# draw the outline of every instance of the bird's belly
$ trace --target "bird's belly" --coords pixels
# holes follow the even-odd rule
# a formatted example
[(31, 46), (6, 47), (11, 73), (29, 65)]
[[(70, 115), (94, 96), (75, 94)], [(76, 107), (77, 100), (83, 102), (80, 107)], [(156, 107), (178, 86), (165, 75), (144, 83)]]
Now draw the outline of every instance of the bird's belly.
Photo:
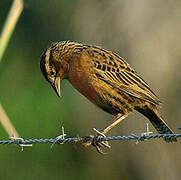
[(126, 114), (131, 111), (133, 110), (133, 105), (134, 104), (130, 103), (130, 96), (123, 93), (119, 93), (104, 84), (100, 83), (95, 80), (91, 79), (84, 74), (80, 73), (81, 74), (77, 74), (74, 77), (69, 79), (72, 85), (82, 94), (93, 103), (105, 111), (111, 114), (115, 115), (119, 113)]

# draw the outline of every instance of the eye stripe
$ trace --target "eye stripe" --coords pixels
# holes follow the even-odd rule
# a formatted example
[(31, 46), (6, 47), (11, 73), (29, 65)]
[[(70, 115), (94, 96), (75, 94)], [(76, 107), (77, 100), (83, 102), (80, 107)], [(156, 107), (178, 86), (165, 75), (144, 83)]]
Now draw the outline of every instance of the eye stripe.
[(50, 60), (49, 62), (50, 59), (50, 55), (51, 51), (52, 50), (48, 49), (45, 54), (45, 65), (46, 65), (50, 66), (49, 65)]
[(48, 81), (47, 72), (47, 64), (49, 61), (49, 52), (47, 49), (43, 54), (41, 58), (40, 64), (40, 68), (43, 74), (47, 81)]

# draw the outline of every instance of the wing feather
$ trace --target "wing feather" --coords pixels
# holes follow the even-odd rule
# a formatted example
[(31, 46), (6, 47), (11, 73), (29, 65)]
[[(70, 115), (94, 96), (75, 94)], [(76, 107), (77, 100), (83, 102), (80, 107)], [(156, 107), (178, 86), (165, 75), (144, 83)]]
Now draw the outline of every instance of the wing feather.
[(98, 78), (103, 81), (115, 88), (128, 94), (132, 96), (149, 102), (156, 105), (160, 104), (160, 101), (153, 91), (150, 88), (146, 82), (136, 73), (124, 59), (108, 50), (102, 50), (101, 48), (97, 47), (92, 47), (94, 53), (98, 51), (98, 55), (94, 58), (93, 62), (95, 67), (95, 73)]

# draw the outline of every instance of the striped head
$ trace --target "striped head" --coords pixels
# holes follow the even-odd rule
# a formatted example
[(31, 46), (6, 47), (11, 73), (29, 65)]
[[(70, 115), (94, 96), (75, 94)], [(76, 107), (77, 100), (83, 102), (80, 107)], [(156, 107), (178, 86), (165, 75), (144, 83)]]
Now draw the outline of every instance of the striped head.
[(46, 79), (51, 85), (59, 97), (61, 96), (60, 87), (61, 81), (67, 76), (68, 66), (67, 59), (64, 53), (65, 51), (66, 44), (69, 43), (66, 41), (61, 42), (53, 43), (50, 47), (45, 50), (41, 57), (40, 64), (40, 68), (43, 74)]

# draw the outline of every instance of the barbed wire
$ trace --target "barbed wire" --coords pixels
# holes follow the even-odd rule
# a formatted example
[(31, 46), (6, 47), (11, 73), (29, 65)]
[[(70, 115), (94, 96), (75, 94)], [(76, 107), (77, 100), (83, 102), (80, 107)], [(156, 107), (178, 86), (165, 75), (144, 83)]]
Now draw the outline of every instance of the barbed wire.
[[(0, 145), (7, 145), (14, 144), (20, 146), (22, 149), (23, 151), (23, 147), (30, 146), (31, 146), (36, 143), (48, 143), (52, 144), (51, 147), (51, 148), (56, 144), (62, 144), (70, 142), (78, 142), (89, 143), (90, 141), (90, 145), (92, 143), (92, 139), (88, 136), (78, 137), (71, 137), (65, 138), (66, 134), (64, 132), (64, 127), (62, 127), (62, 134), (54, 138), (41, 138), (25, 139), (13, 136), (9, 139), (7, 140), (0, 140)], [(118, 136), (107, 136), (107, 137), (104, 135), (99, 138), (98, 141), (104, 145), (103, 141), (104, 142), (110, 141), (127, 140), (136, 140), (136, 144), (141, 141), (153, 139), (162, 138), (167, 139), (180, 138), (181, 136), (181, 134), (153, 134), (153, 133), (149, 131), (148, 124), (146, 124), (146, 131), (137, 135), (134, 134)], [(97, 132), (99, 135), (99, 131), (94, 128), (93, 130)], [(179, 129), (181, 130), (180, 128), (177, 129)]]

